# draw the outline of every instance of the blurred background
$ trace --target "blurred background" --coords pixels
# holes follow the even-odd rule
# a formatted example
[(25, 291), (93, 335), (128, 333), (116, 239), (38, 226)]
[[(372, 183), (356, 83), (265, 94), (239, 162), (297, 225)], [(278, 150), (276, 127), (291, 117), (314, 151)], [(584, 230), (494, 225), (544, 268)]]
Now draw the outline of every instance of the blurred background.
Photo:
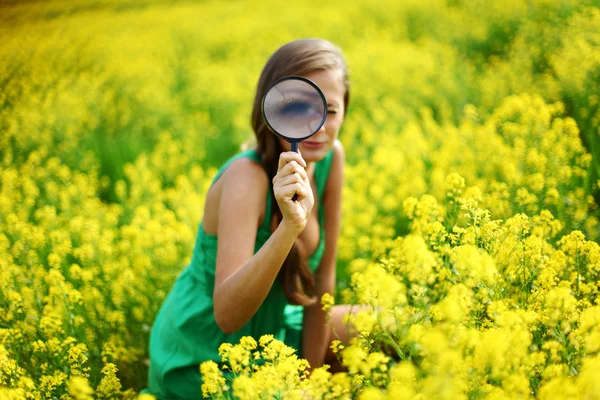
[(0, 382), (9, 387), (28, 384), (47, 395), (66, 392), (67, 376), (86, 373), (98, 396), (131, 396), (145, 385), (147, 336), (158, 307), (190, 255), (208, 184), (217, 168), (253, 136), (249, 121), (256, 83), (265, 61), (280, 45), (297, 38), (322, 36), (343, 48), (352, 81), (350, 108), (340, 137), (347, 155), (343, 232), (340, 241), (338, 277), (340, 292), (348, 287), (353, 263), (377, 258), (387, 242), (409, 231), (409, 218), (403, 204), (406, 198), (428, 194), (440, 200), (446, 196), (448, 174), (455, 172), (465, 179), (467, 187), (479, 187), (480, 205), (490, 210), (493, 218), (504, 219), (519, 213), (534, 216), (547, 209), (561, 221), (564, 232), (576, 229), (595, 241), (598, 237), (597, 206), (600, 165), (600, 2), (596, 0), (442, 0), (289, 2), (271, 1), (52, 0), (44, 1), (0, 1), (0, 236), (0, 344), (0, 359), (14, 360), (11, 378)]

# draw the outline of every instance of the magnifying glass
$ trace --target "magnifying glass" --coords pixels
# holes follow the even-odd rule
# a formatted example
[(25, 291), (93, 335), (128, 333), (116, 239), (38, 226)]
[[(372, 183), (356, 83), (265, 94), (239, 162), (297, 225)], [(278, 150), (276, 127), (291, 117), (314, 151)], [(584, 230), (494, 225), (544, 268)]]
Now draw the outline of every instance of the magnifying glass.
[(291, 150), (298, 153), (298, 143), (314, 135), (324, 125), (327, 115), (327, 105), (325, 96), (319, 87), (312, 80), (299, 76), (286, 76), (274, 82), (267, 90), (262, 101), (262, 111), (264, 120), (271, 131), (291, 143)]

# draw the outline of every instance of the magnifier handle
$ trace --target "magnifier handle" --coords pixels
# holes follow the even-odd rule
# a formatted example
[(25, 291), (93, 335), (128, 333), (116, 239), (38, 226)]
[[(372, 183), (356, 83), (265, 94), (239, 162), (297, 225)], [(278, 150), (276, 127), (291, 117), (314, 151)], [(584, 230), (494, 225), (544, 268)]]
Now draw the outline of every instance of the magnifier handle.
[[(291, 151), (298, 153), (298, 142), (294, 141), (292, 141), (291, 144)], [(292, 197), (292, 201), (296, 201), (297, 199), (297, 194), (296, 194)]]

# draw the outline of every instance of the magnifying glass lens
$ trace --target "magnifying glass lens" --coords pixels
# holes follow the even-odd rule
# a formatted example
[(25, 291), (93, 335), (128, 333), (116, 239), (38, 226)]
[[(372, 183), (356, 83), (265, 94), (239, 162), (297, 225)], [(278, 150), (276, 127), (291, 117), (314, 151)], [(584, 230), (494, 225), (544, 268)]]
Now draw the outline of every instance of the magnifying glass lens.
[(279, 81), (270, 88), (264, 97), (263, 108), (264, 116), (271, 129), (288, 140), (298, 141), (311, 136), (318, 131), (324, 122), (326, 115), (326, 104), (324, 96), (318, 87), (304, 80), (296, 78), (290, 78)]

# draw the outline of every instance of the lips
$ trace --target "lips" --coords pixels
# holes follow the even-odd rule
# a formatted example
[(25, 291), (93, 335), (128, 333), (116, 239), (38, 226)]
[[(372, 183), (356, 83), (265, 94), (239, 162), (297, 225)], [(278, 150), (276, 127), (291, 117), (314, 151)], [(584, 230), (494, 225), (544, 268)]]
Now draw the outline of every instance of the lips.
[(304, 141), (302, 142), (305, 146), (310, 147), (319, 147), (325, 144), (325, 142), (318, 142)]

